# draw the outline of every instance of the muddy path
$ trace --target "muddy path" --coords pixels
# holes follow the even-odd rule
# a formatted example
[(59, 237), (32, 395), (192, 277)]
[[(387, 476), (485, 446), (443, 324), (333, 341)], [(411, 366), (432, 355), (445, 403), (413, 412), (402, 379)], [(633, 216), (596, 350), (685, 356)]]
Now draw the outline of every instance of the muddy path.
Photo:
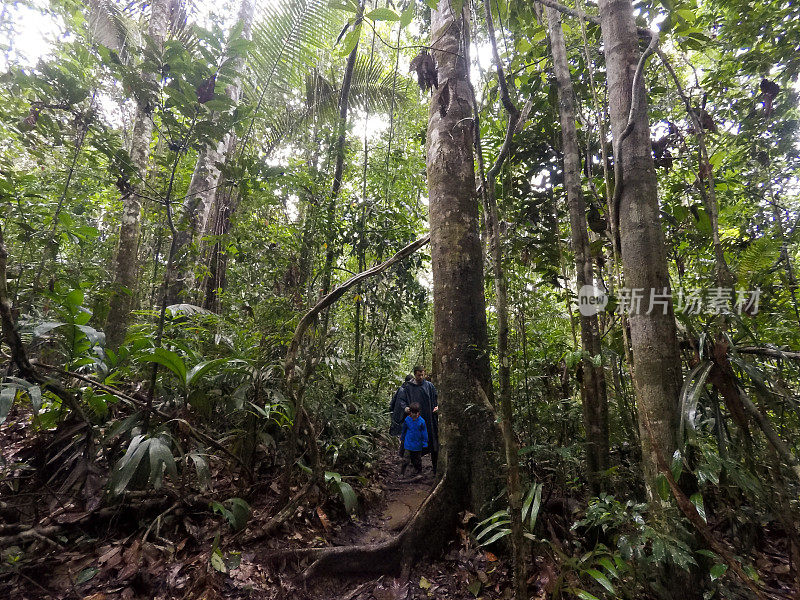
[(400, 460), (395, 451), (387, 450), (382, 459), (380, 468), (383, 493), (382, 500), (370, 507), (362, 519), (354, 519), (343, 527), (333, 540), (333, 545), (347, 545), (370, 544), (387, 540), (401, 530), (414, 514), (433, 488), (435, 477), (432, 471), (429, 457), (423, 457), (423, 474), (416, 476), (402, 476), (400, 472)]

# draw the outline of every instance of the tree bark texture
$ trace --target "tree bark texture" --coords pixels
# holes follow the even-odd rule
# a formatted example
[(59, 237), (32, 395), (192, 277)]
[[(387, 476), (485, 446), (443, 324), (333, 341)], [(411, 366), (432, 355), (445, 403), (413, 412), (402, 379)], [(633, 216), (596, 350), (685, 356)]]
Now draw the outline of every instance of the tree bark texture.
[(468, 76), (468, 12), (464, 9), (455, 15), (450, 0), (440, 0), (436, 11), (432, 11), (432, 47), (438, 70), (438, 89), (434, 91), (429, 114), (427, 141), (427, 176), (429, 195), (434, 306), (434, 365), (441, 401), (442, 469), (450, 479), (450, 485), (464, 491), (456, 511), (468, 507), (478, 511), (491, 499), (498, 487), (498, 451), (502, 446), (494, 424), (494, 412), (489, 400), (492, 396), (488, 348), (478, 204), (476, 194), (473, 150), (474, 124)]
[[(616, 181), (614, 185), (622, 186), (619, 221), (622, 260), (626, 287), (630, 290), (642, 289), (641, 309), (630, 314), (631, 340), (634, 362), (633, 377), (637, 403), (645, 478), (651, 505), (659, 504), (654, 482), (658, 472), (657, 455), (671, 457), (676, 447), (676, 435), (679, 418), (678, 397), (681, 384), (680, 364), (673, 307), (670, 301), (665, 315), (660, 305), (647, 315), (653, 293), (670, 293), (664, 237), (660, 222), (656, 177), (652, 157), (646, 99), (643, 78), (639, 78), (637, 89), (633, 90), (633, 81), (640, 52), (637, 45), (637, 34), (631, 0), (599, 0), (602, 37), (604, 41), (609, 93), (609, 109), (612, 133), (615, 143), (614, 160), (621, 163), (622, 181)], [(617, 143), (628, 125), (632, 94), (641, 95), (640, 109), (632, 116), (634, 128), (621, 145)]]
[[(224, 163), (234, 145), (233, 132), (228, 132), (217, 144), (205, 146), (199, 153), (186, 196), (184, 200), (178, 225), (176, 257), (170, 279), (171, 283), (168, 293), (168, 304), (174, 304), (180, 301), (182, 292), (188, 291), (194, 286), (190, 253), (192, 247), (207, 230), (212, 207), (221, 177), (220, 169), (217, 165)], [(251, 40), (254, 11), (254, 0), (242, 0), (237, 20), (242, 27), (242, 38)], [(226, 94), (235, 104), (239, 102), (240, 90), (240, 79), (238, 78), (226, 88)], [(241, 73), (244, 67), (244, 61), (239, 59), (235, 68), (236, 73)]]
[[(559, 13), (551, 8), (545, 8), (558, 93), (564, 160), (564, 181), (570, 218), (571, 239), (575, 260), (577, 288), (594, 284), (594, 276), (586, 218), (586, 206), (582, 195), (581, 174), (581, 165), (577, 135), (574, 93), (567, 57), (567, 51)], [(609, 434), (607, 398), (603, 365), (595, 366), (591, 360), (585, 358), (582, 362), (583, 379), (582, 384), (583, 418), (586, 437), (586, 454), (589, 472), (589, 479), (596, 494), (602, 489), (602, 479), (599, 474), (609, 468)], [(597, 315), (580, 315), (582, 350), (592, 357), (600, 356), (602, 352)]]
[[(112, 292), (105, 330), (107, 346), (115, 350), (124, 340), (134, 305), (135, 289), (137, 285), (139, 263), (137, 258), (141, 224), (141, 188), (144, 184), (152, 137), (152, 108), (146, 100), (138, 100), (130, 156), (133, 165), (137, 172), (139, 182), (129, 187), (122, 197), (123, 208), (121, 218), (119, 240), (113, 263), (114, 268)], [(163, 45), (167, 34), (170, 17), (170, 2), (166, 0), (155, 0), (151, 5), (151, 13), (148, 30), (149, 35), (159, 50), (163, 49)], [(143, 73), (143, 78), (155, 81), (155, 74)]]

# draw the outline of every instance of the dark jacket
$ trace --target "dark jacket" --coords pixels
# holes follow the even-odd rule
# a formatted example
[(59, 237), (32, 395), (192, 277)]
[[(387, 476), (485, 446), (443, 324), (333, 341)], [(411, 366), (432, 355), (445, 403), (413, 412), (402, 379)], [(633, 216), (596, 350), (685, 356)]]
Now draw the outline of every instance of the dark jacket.
[(406, 409), (410, 404), (407, 398), (406, 390), (409, 383), (404, 383), (394, 394), (390, 403), (391, 420), (390, 431), (390, 435), (401, 435), (404, 420), (406, 416)]
[(419, 385), (413, 380), (406, 384), (405, 398), (409, 406), (416, 401), (420, 406), (420, 415), (424, 420), (427, 426), (429, 450), (436, 452), (439, 448), (438, 437), (438, 413), (434, 413), (433, 409), (438, 406), (438, 395), (436, 389), (431, 382), (425, 380)]
[(404, 442), (404, 449), (412, 451), (420, 451), (424, 448), (428, 447), (428, 434), (425, 420), (420, 415), (416, 420), (410, 415), (404, 419), (402, 430), (401, 438)]

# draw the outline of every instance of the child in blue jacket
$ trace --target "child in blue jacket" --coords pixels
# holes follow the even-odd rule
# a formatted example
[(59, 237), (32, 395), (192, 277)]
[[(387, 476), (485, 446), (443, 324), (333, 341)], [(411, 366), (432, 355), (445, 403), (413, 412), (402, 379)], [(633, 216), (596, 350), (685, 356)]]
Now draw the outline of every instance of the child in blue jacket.
[(409, 462), (413, 465), (417, 474), (421, 474), (422, 470), (422, 459), (423, 449), (428, 448), (428, 436), (427, 427), (424, 419), (420, 415), (420, 404), (415, 402), (409, 406), (409, 414), (404, 420), (401, 434), (404, 450), (404, 458), (400, 473), (404, 475)]

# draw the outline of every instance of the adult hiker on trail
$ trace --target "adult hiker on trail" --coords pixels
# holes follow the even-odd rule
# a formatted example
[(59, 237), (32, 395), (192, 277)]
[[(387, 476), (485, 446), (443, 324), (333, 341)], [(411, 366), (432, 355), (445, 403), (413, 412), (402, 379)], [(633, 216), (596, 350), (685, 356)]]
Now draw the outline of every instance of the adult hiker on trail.
[(410, 402), (407, 397), (407, 390), (409, 383), (413, 378), (411, 374), (406, 375), (404, 383), (398, 389), (393, 396), (390, 403), (391, 423), (389, 431), (390, 435), (400, 436), (400, 444), (399, 455), (403, 457), (403, 439), (401, 434), (404, 421), (409, 412)]
[(420, 414), (426, 423), (428, 436), (428, 445), (427, 450), (431, 455), (433, 472), (436, 473), (439, 446), (438, 437), (438, 397), (436, 389), (433, 384), (425, 379), (425, 372), (422, 366), (416, 365), (413, 370), (414, 378), (409, 382), (405, 392), (405, 396), (409, 404), (418, 403), (420, 407)]

